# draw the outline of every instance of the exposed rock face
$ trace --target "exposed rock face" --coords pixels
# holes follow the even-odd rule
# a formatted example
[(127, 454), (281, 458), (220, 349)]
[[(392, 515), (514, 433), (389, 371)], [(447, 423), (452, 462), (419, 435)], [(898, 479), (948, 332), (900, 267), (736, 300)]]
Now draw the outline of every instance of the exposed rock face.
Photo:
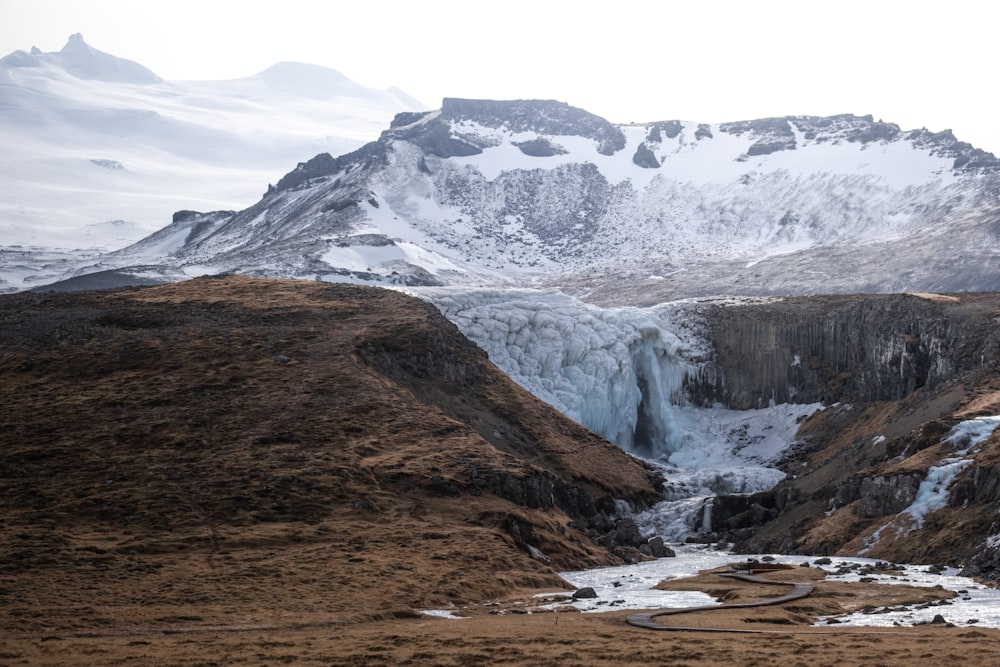
[(643, 143), (638, 146), (632, 159), (633, 163), (643, 168), (656, 169), (661, 167), (659, 162), (652, 151), (647, 147), (645, 143)]
[(539, 138), (529, 141), (514, 143), (525, 155), (533, 157), (549, 157), (561, 154), (567, 154), (566, 150), (544, 138)]
[(652, 538), (645, 544), (639, 547), (640, 552), (651, 556), (655, 558), (676, 557), (675, 551), (666, 545), (662, 537), (657, 536)]
[(335, 158), (326, 153), (322, 153), (305, 162), (299, 163), (296, 168), (281, 178), (276, 185), (268, 191), (268, 195), (279, 191), (291, 190), (312, 180), (335, 174), (349, 167), (354, 168), (373, 165), (384, 158), (384, 148), (376, 143), (370, 143), (357, 150)]
[(784, 507), (787, 500), (786, 496), (769, 491), (767, 492), (745, 495), (718, 496), (713, 502), (711, 531), (715, 533), (725, 533), (758, 526), (777, 516)]
[(650, 126), (647, 135), (647, 141), (654, 143), (658, 143), (662, 142), (664, 136), (669, 139), (673, 139), (680, 135), (683, 130), (683, 125), (680, 121), (675, 120), (654, 123)]
[(858, 505), (857, 512), (859, 516), (866, 518), (880, 517), (900, 512), (912, 504), (916, 497), (919, 486), (923, 476), (919, 474), (902, 474), (904, 475), (866, 477), (861, 479), (858, 491)]
[(623, 546), (638, 547), (647, 541), (642, 537), (638, 526), (632, 518), (625, 518), (618, 521), (613, 532), (608, 535), (610, 546)]
[(708, 307), (704, 312), (708, 335), (715, 345), (716, 355), (701, 377), (688, 380), (689, 393), (708, 404), (719, 402), (740, 410), (765, 406), (771, 401), (801, 403), (871, 402), (901, 399), (920, 388), (934, 389), (970, 371), (993, 366), (1000, 350), (1000, 336), (985, 311), (989, 308), (972, 295), (960, 300), (910, 295), (862, 297), (798, 297), (734, 307)]
[(720, 131), (739, 136), (747, 132), (758, 139), (746, 152), (747, 156), (767, 155), (782, 150), (794, 150), (796, 146), (795, 135), (787, 118), (770, 118), (760, 120), (731, 123), (726, 123), (720, 126)]
[(962, 507), (971, 503), (978, 504), (996, 503), (1000, 502), (1000, 466), (994, 465), (975, 466), (949, 489), (948, 504), (953, 507)]

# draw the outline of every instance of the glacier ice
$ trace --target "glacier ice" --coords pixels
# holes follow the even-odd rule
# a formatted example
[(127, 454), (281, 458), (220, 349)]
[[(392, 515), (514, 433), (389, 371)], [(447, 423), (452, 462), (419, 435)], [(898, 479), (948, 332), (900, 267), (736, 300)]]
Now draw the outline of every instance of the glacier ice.
[(599, 308), (554, 290), (423, 288), (408, 290), (432, 303), (487, 353), (492, 361), (515, 381), (574, 420), (663, 470), (665, 501), (635, 517), (645, 534), (677, 541), (689, 534), (710, 531), (711, 497), (721, 494), (752, 493), (771, 488), (785, 476), (772, 466), (793, 441), (800, 419), (818, 409), (819, 405), (779, 405), (747, 411), (689, 405), (684, 392), (684, 378), (698, 373), (700, 365), (710, 358), (711, 346), (700, 334), (696, 314), (681, 303), (665, 304), (652, 308)]

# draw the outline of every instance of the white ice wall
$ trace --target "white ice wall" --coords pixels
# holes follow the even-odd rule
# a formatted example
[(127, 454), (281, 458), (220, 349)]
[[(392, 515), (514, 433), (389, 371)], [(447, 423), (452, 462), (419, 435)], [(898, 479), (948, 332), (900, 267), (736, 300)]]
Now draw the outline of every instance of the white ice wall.
[[(419, 290), (418, 294), (435, 304), (465, 335), (485, 349), (492, 361), (517, 382), (564, 414), (629, 451), (640, 449), (645, 456), (660, 456), (675, 450), (682, 440), (672, 414), (676, 404), (683, 403), (682, 384), (686, 373), (693, 371), (697, 342), (684, 340), (662, 327), (653, 311), (632, 308), (600, 309), (555, 291), (511, 290), (466, 290), (437, 288)], [(636, 442), (636, 430), (640, 420), (654, 442)]]

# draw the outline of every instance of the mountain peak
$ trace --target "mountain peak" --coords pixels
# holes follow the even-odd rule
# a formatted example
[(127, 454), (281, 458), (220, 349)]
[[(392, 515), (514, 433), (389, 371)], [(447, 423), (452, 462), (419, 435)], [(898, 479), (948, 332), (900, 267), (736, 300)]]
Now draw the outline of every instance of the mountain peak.
[(501, 129), (517, 133), (531, 132), (541, 135), (575, 135), (596, 141), (600, 155), (610, 156), (625, 147), (626, 140), (622, 130), (603, 118), (556, 100), (495, 100), (444, 98), (439, 112), (410, 112), (398, 114), (390, 126), (392, 136), (409, 141), (438, 157), (467, 156), (479, 154), (485, 148), (494, 145), (494, 139), (477, 135), (475, 130), (462, 131), (456, 137), (453, 125), (471, 122), (484, 128)]
[(506, 101), (444, 98), (441, 110), (441, 118), (456, 121), (470, 120), (488, 127), (505, 127), (514, 132), (532, 131), (547, 134), (577, 135), (594, 139), (601, 143), (601, 154), (610, 155), (624, 147), (625, 138), (620, 129), (605, 119), (584, 110), (556, 100), (512, 100)]
[(89, 48), (84, 39), (82, 33), (77, 33), (70, 35), (66, 44), (61, 51), (64, 52), (68, 49), (78, 48), (82, 46)]
[(263, 82), (271, 89), (290, 95), (315, 99), (327, 99), (346, 96), (365, 98), (384, 95), (384, 93), (355, 82), (337, 70), (323, 66), (291, 61), (281, 61), (249, 78)]
[(34, 67), (47, 66), (61, 69), (77, 79), (140, 84), (157, 83), (162, 81), (156, 74), (138, 63), (103, 52), (90, 46), (84, 39), (82, 33), (73, 33), (59, 52), (44, 52), (33, 46), (30, 52), (16, 51), (3, 58), (2, 64), (8, 67)]
[(323, 66), (293, 61), (281, 61), (255, 75), (255, 78), (268, 79), (305, 79), (311, 82), (318, 80), (341, 83), (350, 81), (347, 77), (337, 70)]

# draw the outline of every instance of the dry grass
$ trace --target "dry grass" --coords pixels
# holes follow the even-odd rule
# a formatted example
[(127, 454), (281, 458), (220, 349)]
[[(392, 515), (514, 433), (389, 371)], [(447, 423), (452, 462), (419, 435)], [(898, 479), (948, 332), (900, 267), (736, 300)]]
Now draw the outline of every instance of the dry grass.
[[(216, 625), (188, 616), (180, 609), (150, 610), (149, 618), (124, 620), (96, 630), (81, 632), (65, 631), (10, 636), (0, 654), (1, 664), (190, 665), (270, 664), (337, 665), (541, 665), (602, 666), (637, 664), (769, 666), (774, 664), (841, 667), (881, 665), (938, 665), (951, 661), (977, 665), (994, 664), (1000, 659), (1000, 630), (936, 627), (874, 629), (808, 626), (814, 615), (938, 599), (946, 592), (906, 587), (819, 582), (815, 595), (782, 607), (723, 611), (680, 616), (686, 624), (768, 631), (764, 634), (728, 634), (689, 632), (653, 632), (625, 624), (626, 611), (587, 615), (574, 611), (541, 612), (525, 599), (459, 609), (463, 620), (446, 620), (390, 611), (361, 623), (338, 623), (319, 614), (297, 615), (257, 613), (230, 625)], [(773, 589), (705, 575), (673, 582), (671, 588), (705, 590), (734, 602), (775, 594)], [(788, 581), (817, 576), (817, 572), (803, 569), (780, 574)]]

